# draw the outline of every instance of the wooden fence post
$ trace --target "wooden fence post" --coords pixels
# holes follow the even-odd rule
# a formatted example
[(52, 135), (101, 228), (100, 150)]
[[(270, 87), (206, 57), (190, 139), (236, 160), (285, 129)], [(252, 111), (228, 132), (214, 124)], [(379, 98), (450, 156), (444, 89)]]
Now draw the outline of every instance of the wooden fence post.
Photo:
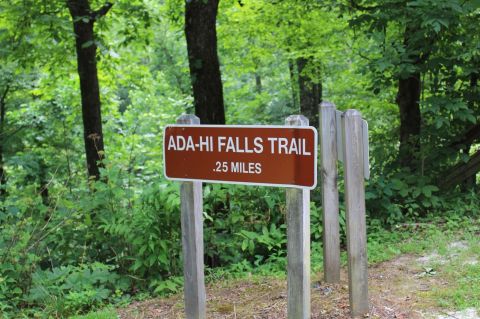
[(356, 110), (347, 110), (343, 116), (343, 133), (344, 167), (346, 207), (347, 245), (348, 255), (349, 291), (351, 313), (352, 317), (357, 317), (365, 315), (369, 312), (368, 296), (368, 280), (367, 261), (366, 238), (366, 216), (364, 182), (364, 163), (363, 122), (360, 112)]
[[(286, 195), (287, 221), (287, 264), (288, 306), (288, 319), (309, 319), (311, 313), (310, 302), (310, 191), (306, 189), (296, 188), (286, 188)], [(308, 126), (308, 119), (301, 115), (291, 115), (285, 121), (286, 126)]]
[(339, 218), (339, 198), (337, 184), (338, 173), (337, 170), (337, 129), (341, 130), (340, 123), (337, 123), (335, 105), (328, 102), (322, 102), (320, 106), (320, 126), (319, 131), (320, 136), (321, 158), (322, 198), (323, 222), (323, 250), (324, 280), (328, 283), (336, 283), (340, 281), (340, 251)]
[[(187, 319), (206, 319), (206, 296), (204, 278), (204, 260), (203, 237), (203, 205), (202, 182), (181, 182), (180, 187), (182, 240), (184, 272), (184, 287), (185, 311)], [(200, 124), (199, 118), (194, 115), (182, 115), (177, 120), (177, 124), (188, 125)]]

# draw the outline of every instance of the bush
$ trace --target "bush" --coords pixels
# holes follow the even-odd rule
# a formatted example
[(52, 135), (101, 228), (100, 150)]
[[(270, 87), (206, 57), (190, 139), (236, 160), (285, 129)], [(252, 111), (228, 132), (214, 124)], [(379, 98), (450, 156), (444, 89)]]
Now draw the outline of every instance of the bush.
[(119, 276), (113, 271), (115, 267), (98, 263), (94, 263), (89, 265), (70, 266), (63, 266), (49, 270), (37, 270), (32, 277), (32, 286), (26, 299), (31, 305), (43, 308), (45, 313), (58, 317), (63, 317), (75, 314), (86, 312), (103, 305), (108, 301), (112, 300), (112, 291), (125, 289)]

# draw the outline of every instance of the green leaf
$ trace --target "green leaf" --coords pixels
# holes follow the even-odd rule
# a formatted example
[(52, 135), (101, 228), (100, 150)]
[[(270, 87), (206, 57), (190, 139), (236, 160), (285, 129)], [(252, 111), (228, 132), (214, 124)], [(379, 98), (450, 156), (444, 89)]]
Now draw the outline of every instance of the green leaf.
[(242, 241), (242, 243), (241, 247), (242, 251), (245, 251), (247, 249), (248, 245), (248, 240), (246, 239)]

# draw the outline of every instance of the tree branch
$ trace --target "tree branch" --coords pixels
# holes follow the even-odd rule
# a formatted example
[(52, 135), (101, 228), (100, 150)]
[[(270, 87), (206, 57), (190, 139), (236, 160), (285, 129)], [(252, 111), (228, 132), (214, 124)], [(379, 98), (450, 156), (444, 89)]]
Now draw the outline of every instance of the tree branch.
[(92, 12), (90, 16), (93, 21), (97, 21), (100, 18), (106, 15), (113, 5), (113, 3), (107, 2), (98, 10)]
[(1, 98), (0, 99), (0, 104), (2, 104), (2, 106), (5, 102), (6, 97), (10, 89), (10, 86), (11, 85), (7, 84), (5, 89), (3, 93)]
[(16, 134), (22, 130), (27, 127), (27, 125), (23, 125), (12, 131), (10, 133), (9, 131), (7, 136), (7, 133), (8, 132), (0, 132), (0, 139), (3, 139), (3, 141), (7, 141), (8, 139)]
[(476, 124), (464, 133), (463, 132), (462, 136), (455, 141), (449, 145), (449, 147), (454, 148), (458, 148), (465, 145), (469, 145), (476, 141), (474, 140), (480, 139), (480, 124)]
[(443, 176), (439, 184), (442, 189), (448, 189), (457, 185), (471, 177), (476, 175), (479, 170), (480, 172), (480, 150), (473, 154), (467, 163), (460, 163), (456, 165), (452, 168), (440, 176)]
[(363, 6), (359, 4), (354, 0), (350, 0), (348, 1), (351, 7), (352, 8), (356, 10), (367, 11), (372, 11), (377, 9), (381, 6), (375, 6), (369, 7)]
[(10, 84), (7, 84), (5, 89), (0, 99), (0, 133), (3, 133), (3, 128), (5, 120), (6, 111), (6, 107), (5, 102), (7, 95), (10, 89)]

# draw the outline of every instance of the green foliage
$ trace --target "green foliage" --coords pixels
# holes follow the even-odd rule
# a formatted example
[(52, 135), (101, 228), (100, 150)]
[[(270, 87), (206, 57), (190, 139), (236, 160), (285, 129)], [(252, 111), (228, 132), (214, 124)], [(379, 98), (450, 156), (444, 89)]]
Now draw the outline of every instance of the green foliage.
[(378, 177), (373, 179), (369, 184), (366, 190), (366, 198), (371, 216), (375, 218), (384, 218), (385, 223), (393, 225), (406, 219), (414, 219), (420, 216), (424, 216), (429, 212), (434, 212), (442, 207), (443, 203), (443, 199), (435, 194), (440, 190), (434, 185), (430, 184), (427, 178), (420, 178), (407, 172), (400, 172), (388, 177)]
[(245, 230), (241, 230), (238, 234), (242, 240), (241, 251), (248, 251), (249, 254), (255, 256), (255, 264), (257, 265), (264, 260), (265, 257), (272, 257), (270, 256), (278, 257), (285, 254), (286, 237), (285, 230), (285, 225), (281, 225), (278, 230), (275, 224), (271, 224), (269, 229), (267, 226), (262, 226), (261, 234)]
[[(98, 21), (95, 28), (106, 158), (102, 172), (103, 182), (86, 182), (82, 119), (71, 21), (64, 2), (31, 0), (0, 2), (0, 99), (5, 111), (0, 128), (0, 211), (0, 311), (5, 318), (23, 316), (61, 317), (146, 295), (168, 295), (182, 290), (182, 258), (178, 184), (164, 181), (161, 142), (164, 125), (174, 122), (180, 114), (193, 112), (187, 53), (183, 31), (183, 2), (178, 0), (156, 1), (150, 0), (116, 1), (107, 17)], [(469, 145), (452, 146), (480, 120), (478, 73), (480, 59), (478, 1), (309, 1), (231, 1), (220, 1), (217, 29), (227, 121), (232, 124), (281, 124), (287, 115), (299, 112), (295, 83), (295, 61), (301, 58), (309, 61), (301, 74), (322, 85), (323, 99), (335, 102), (339, 109), (358, 108), (369, 122), (372, 178), (366, 184), (370, 263), (379, 262), (405, 252), (414, 253), (428, 249), (460, 229), (473, 230), (480, 206), (478, 189), (462, 187), (445, 190), (437, 188), (447, 169), (467, 161), (479, 147), (477, 138)], [(246, 275), (286, 275), (286, 236), (285, 200), (284, 189), (204, 184), (204, 226), (207, 281)], [(422, 77), (420, 166), (415, 172), (404, 168), (398, 162), (399, 111), (395, 101), (398, 79), (419, 71)], [(311, 213), (312, 269), (320, 271), (322, 260), (322, 222), (321, 189), (312, 191)], [(476, 267), (451, 276), (459, 284), (454, 293), (439, 292), (449, 305), (469, 306), (477, 296), (460, 277), (475, 282)], [(345, 245), (345, 208), (340, 204), (341, 244)], [(104, 4), (91, 0), (92, 9)], [(338, 181), (343, 195), (342, 171)], [(461, 293), (470, 298), (468, 302), (460, 298)], [(97, 316), (114, 316), (108, 311)]]
[(125, 288), (119, 280), (119, 276), (112, 271), (114, 267), (96, 263), (88, 265), (72, 266), (64, 266), (50, 270), (37, 270), (32, 276), (32, 286), (26, 299), (33, 305), (46, 305), (44, 311), (58, 317), (62, 317), (101, 306), (111, 298), (111, 292), (116, 289), (120, 291)]
[(244, 258), (257, 263), (261, 262), (270, 256), (284, 253), (286, 235), (283, 226), (285, 222), (284, 213), (283, 194), (282, 190), (261, 187), (235, 186), (224, 186), (216, 184), (206, 185), (204, 189), (205, 225), (204, 235), (205, 239), (205, 252), (208, 257), (207, 264), (214, 266), (221, 266), (226, 264), (239, 262)]

